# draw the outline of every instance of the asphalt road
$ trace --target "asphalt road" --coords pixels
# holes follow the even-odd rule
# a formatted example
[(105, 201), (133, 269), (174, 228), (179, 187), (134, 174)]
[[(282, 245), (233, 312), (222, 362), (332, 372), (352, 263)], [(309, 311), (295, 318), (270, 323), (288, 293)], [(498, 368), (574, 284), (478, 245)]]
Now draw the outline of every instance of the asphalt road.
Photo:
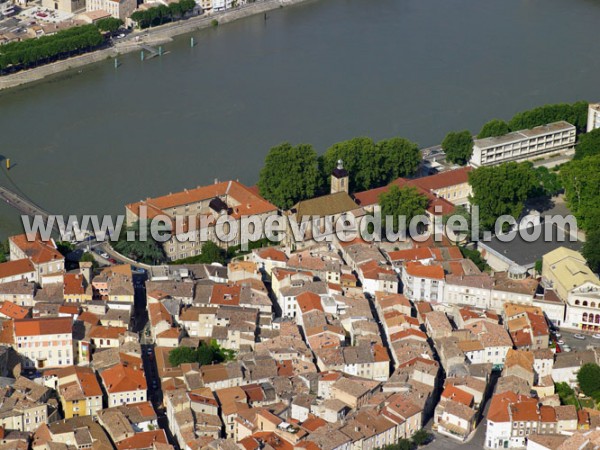
[[(562, 330), (558, 333), (562, 334), (560, 340), (563, 340), (566, 344), (570, 346), (573, 351), (578, 351), (585, 350), (589, 347), (600, 347), (600, 339), (593, 338), (591, 334), (587, 334), (582, 332), (574, 332), (566, 331)], [(574, 334), (582, 334), (585, 336), (585, 340), (580, 340), (573, 337)]]

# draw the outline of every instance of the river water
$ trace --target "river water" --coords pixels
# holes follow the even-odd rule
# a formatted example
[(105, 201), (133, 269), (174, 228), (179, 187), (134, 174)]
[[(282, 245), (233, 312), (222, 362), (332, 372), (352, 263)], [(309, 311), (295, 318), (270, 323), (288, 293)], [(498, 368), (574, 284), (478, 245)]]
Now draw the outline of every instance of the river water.
[[(187, 35), (166, 46), (167, 55), (142, 62), (137, 52), (121, 58), (121, 67), (115, 69), (111, 60), (44, 82), (0, 94), (1, 154), (12, 159), (10, 179), (3, 169), (0, 182), (19, 189), (51, 213), (122, 214), (124, 203), (234, 177), (248, 184), (255, 183), (267, 149), (283, 141), (313, 143), (320, 153), (334, 142), (365, 134), (377, 139), (400, 135), (426, 146), (437, 144), (449, 130), (469, 129), (476, 132), (490, 118), (510, 118), (515, 112), (546, 103), (600, 100), (600, 0), (321, 0), (269, 13), (267, 22), (261, 15), (193, 34), (199, 45), (191, 49)], [(20, 230), (18, 214), (3, 203), (0, 207), (0, 237)]]

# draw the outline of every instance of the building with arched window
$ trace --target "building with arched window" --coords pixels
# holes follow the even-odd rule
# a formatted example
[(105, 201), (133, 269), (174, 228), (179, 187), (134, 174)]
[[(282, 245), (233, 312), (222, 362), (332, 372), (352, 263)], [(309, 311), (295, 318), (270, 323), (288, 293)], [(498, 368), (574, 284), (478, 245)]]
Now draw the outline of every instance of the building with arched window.
[(561, 247), (543, 256), (542, 276), (544, 285), (548, 288), (552, 288), (560, 298), (566, 302), (566, 309), (564, 327), (593, 332), (600, 332), (600, 280), (587, 265), (584, 257), (579, 252)]

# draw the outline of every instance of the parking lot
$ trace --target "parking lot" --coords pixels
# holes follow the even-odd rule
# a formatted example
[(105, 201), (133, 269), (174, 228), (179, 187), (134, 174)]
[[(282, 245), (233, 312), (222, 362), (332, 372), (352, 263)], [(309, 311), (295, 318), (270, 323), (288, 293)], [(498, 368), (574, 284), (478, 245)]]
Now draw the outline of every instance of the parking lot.
[[(585, 350), (589, 347), (600, 347), (600, 339), (593, 338), (591, 334), (587, 334), (567, 331), (562, 330), (558, 333), (562, 336), (559, 340), (561, 340), (570, 347), (572, 351), (578, 351)], [(586, 338), (583, 340), (574, 338), (574, 334), (583, 334)]]

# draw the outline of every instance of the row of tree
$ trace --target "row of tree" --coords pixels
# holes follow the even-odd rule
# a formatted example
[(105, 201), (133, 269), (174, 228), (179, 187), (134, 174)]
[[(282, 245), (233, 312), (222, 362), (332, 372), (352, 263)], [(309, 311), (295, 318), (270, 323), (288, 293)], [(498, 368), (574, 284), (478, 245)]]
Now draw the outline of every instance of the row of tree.
[(571, 161), (561, 167), (560, 177), (565, 189), (565, 196), (570, 209), (577, 219), (578, 226), (586, 231), (586, 241), (583, 246), (582, 252), (592, 270), (600, 273), (600, 145), (597, 146), (595, 154)]
[[(528, 129), (558, 121), (566, 121), (576, 126), (578, 133), (584, 133), (587, 125), (587, 117), (588, 103), (584, 101), (580, 101), (570, 104), (566, 103), (547, 105), (518, 113), (508, 122), (498, 119), (494, 119), (484, 124), (476, 139), (502, 136), (510, 132)], [(471, 132), (467, 130), (456, 132), (449, 132), (441, 145), (446, 154), (447, 160), (456, 164), (463, 165), (469, 161), (472, 153), (473, 141)]]
[(382, 186), (399, 177), (414, 175), (418, 167), (421, 159), (417, 144), (402, 138), (392, 138), (375, 143), (371, 138), (360, 137), (332, 145), (320, 158), (311, 144), (301, 144), (294, 146), (287, 142), (272, 148), (267, 155), (264, 166), (260, 173), (258, 185), (262, 196), (282, 209), (289, 209), (297, 202), (327, 192), (330, 176), (337, 164), (338, 160), (343, 160), (344, 168), (349, 172), (349, 192), (355, 192)]
[(84, 25), (60, 31), (56, 34), (18, 42), (11, 42), (0, 47), (0, 71), (5, 71), (8, 67), (27, 68), (42, 63), (46, 63), (69, 56), (73, 54), (91, 50), (96, 48), (104, 42), (104, 38), (96, 25)]
[(194, 0), (179, 0), (181, 1), (170, 3), (168, 6), (162, 5), (134, 12), (131, 16), (131, 19), (136, 22), (139, 28), (145, 28), (159, 25), (182, 18), (185, 14), (193, 10), (196, 4)]

